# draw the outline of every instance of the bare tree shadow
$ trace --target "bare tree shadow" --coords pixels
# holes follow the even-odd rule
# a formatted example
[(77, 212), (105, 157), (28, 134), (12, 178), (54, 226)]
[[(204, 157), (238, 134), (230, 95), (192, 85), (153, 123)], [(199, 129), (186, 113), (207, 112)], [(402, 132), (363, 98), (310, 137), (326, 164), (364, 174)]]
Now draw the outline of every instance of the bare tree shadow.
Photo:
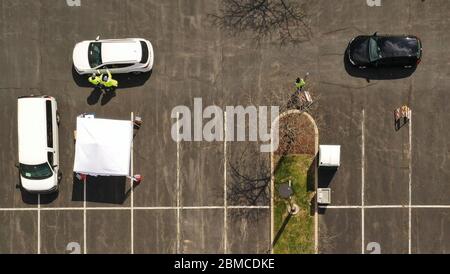
[[(231, 179), (229, 181), (227, 190), (228, 204), (233, 205), (245, 205), (256, 206), (269, 204), (270, 200), (270, 188), (271, 176), (270, 165), (265, 159), (261, 158), (261, 154), (259, 152), (249, 153), (245, 149), (236, 161), (229, 161), (229, 170)], [(245, 212), (245, 214), (251, 214), (251, 212)]]
[(233, 37), (246, 32), (250, 34), (253, 40), (257, 42), (258, 44), (264, 40), (269, 40), (275, 37), (281, 46), (288, 43), (297, 44), (311, 40), (311, 32), (305, 11), (305, 6), (301, 3), (297, 1), (279, 0), (243, 0), (239, 1), (233, 0), (221, 0), (222, 7), (219, 14), (208, 14), (212, 21), (213, 25), (217, 26)]
[(343, 60), (346, 72), (351, 76), (366, 79), (367, 82), (370, 82), (370, 80), (392, 80), (406, 78), (411, 76), (415, 71), (417, 67), (415, 66), (411, 68), (397, 67), (380, 67), (378, 68), (374, 67), (360, 68), (351, 64), (351, 63), (346, 52), (344, 54), (344, 60)]

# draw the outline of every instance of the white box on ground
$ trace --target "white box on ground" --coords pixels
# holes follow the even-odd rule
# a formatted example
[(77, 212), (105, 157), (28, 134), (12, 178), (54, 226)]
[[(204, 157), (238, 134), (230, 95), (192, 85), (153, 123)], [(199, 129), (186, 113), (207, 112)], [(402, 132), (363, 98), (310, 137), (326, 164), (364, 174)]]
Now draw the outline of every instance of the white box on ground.
[(331, 189), (329, 188), (318, 188), (317, 191), (317, 202), (320, 204), (330, 204), (331, 202)]
[(319, 148), (319, 166), (324, 167), (336, 167), (336, 168), (340, 166), (340, 145), (320, 145)]

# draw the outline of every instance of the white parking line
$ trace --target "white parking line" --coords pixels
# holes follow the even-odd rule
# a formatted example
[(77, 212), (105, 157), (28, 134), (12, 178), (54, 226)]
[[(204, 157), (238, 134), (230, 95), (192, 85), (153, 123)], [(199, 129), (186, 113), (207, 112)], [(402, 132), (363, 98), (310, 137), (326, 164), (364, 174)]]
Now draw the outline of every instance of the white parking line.
[(366, 205), (362, 206), (356, 205), (339, 205), (335, 206), (319, 205), (319, 208), (326, 209), (363, 209), (384, 208), (408, 208), (408, 206), (406, 205)]
[(361, 235), (362, 233), (361, 242), (361, 253), (364, 254), (365, 252), (365, 227), (364, 223), (365, 221), (364, 210), (365, 200), (364, 202), (365, 196), (364, 198), (365, 182), (365, 126), (365, 111), (366, 110), (362, 109), (361, 133), (361, 140), (362, 144), (361, 155), (362, 153), (361, 160), (361, 184), (362, 182), (361, 189)]
[[(450, 209), (450, 205), (366, 205), (365, 204), (364, 209), (390, 209), (399, 208), (410, 209), (408, 208), (415, 209)], [(359, 209), (363, 208), (363, 206), (353, 205), (341, 205), (331, 206), (323, 205), (319, 205), (319, 208), (324, 209)]]
[(37, 246), (37, 253), (40, 254), (41, 252), (41, 223), (40, 200), (40, 194), (38, 194), (38, 205), (37, 209), (38, 213), (37, 222), (38, 223), (37, 226), (38, 235)]
[(408, 186), (409, 192), (409, 202), (408, 218), (409, 222), (408, 227), (408, 253), (411, 254), (411, 233), (412, 235), (411, 228), (411, 216), (412, 210), (411, 206), (412, 200), (411, 202), (412, 192), (412, 111), (411, 111), (409, 123), (409, 188)]
[(181, 140), (179, 140), (179, 119), (180, 113), (177, 113), (177, 156), (176, 154), (177, 160), (176, 183), (176, 189), (177, 205), (176, 210), (177, 208), (177, 240), (176, 253), (180, 254), (180, 243), (181, 239), (180, 234), (181, 234), (180, 221), (180, 146)]
[(223, 137), (224, 143), (224, 167), (223, 165), (224, 171), (224, 175), (223, 173), (224, 179), (224, 213), (223, 211), (224, 217), (224, 229), (223, 233), (224, 243), (224, 254), (227, 254), (227, 145), (226, 147), (227, 134), (226, 127), (227, 129), (226, 111), (224, 111), (224, 139)]
[[(5, 211), (39, 211), (37, 210), (44, 211), (96, 211), (119, 210), (130, 210), (132, 207), (41, 207), (40, 209), (36, 208), (0, 208), (0, 212)], [(186, 206), (182, 207), (170, 206), (163, 207), (165, 206), (157, 207), (159, 206), (151, 207), (136, 207), (136, 206), (132, 209), (137, 210), (176, 210), (180, 209), (185, 210), (194, 210), (217, 209), (224, 209), (224, 206)], [(227, 206), (227, 210), (234, 209), (270, 209), (270, 206)], [(419, 206), (422, 207), (430, 207), (428, 206)], [(436, 207), (442, 207), (441, 205)], [(448, 207), (450, 208), (450, 204)]]
[[(134, 203), (134, 191), (133, 187), (134, 183), (133, 179), (130, 179), (131, 197), (131, 210), (130, 214), (131, 222), (130, 226), (131, 236), (130, 245), (131, 243), (131, 254), (134, 254), (134, 209), (133, 211)], [(134, 146), (134, 138), (133, 138), (131, 143), (131, 147), (130, 152), (131, 150), (130, 161), (130, 176), (134, 176), (134, 160), (133, 162), (134, 152), (133, 150)], [(131, 120), (133, 125), (132, 128), (132, 135), (134, 132), (134, 114), (135, 113), (131, 112)]]
[(83, 247), (83, 253), (86, 254), (87, 254), (87, 237), (86, 218), (86, 206), (87, 208), (86, 199), (86, 192), (87, 194), (86, 185), (86, 177), (84, 177), (83, 182), (83, 193), (84, 191), (83, 198), (84, 196), (83, 203), (83, 240), (84, 238)]

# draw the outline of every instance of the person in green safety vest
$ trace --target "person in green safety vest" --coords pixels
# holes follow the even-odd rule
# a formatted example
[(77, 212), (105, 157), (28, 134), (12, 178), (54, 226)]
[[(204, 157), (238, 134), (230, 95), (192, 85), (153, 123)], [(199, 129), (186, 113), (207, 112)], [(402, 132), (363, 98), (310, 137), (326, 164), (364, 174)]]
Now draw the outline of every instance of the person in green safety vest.
[(102, 74), (100, 77), (101, 79), (101, 83), (105, 88), (105, 89), (109, 90), (113, 90), (118, 87), (118, 81), (113, 79), (111, 74), (109, 70), (107, 68), (106, 73), (107, 71), (107, 75)]
[(300, 78), (297, 78), (295, 84), (297, 91), (300, 91), (306, 84), (305, 80)]
[(96, 88), (99, 87), (99, 86), (101, 82), (101, 78), (97, 73), (93, 73), (88, 79), (90, 83), (94, 85)]

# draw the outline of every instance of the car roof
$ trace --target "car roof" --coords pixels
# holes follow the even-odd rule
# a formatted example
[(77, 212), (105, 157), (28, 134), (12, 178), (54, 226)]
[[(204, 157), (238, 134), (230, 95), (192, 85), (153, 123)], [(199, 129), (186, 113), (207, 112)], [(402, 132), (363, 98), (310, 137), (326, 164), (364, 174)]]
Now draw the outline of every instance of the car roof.
[(102, 58), (103, 63), (120, 63), (133, 62), (137, 62), (141, 59), (142, 53), (142, 49), (140, 44), (138, 40), (102, 40), (102, 46), (101, 50)]
[(18, 98), (18, 138), (19, 158), (19, 162), (23, 164), (27, 164), (31, 165), (40, 164), (47, 162), (47, 138), (46, 115), (46, 104), (47, 98), (38, 97), (36, 98)]
[(400, 57), (405, 57), (416, 56), (419, 50), (419, 45), (417, 37), (405, 36), (382, 36), (378, 38), (378, 44), (381, 50), (381, 54), (383, 58)]

